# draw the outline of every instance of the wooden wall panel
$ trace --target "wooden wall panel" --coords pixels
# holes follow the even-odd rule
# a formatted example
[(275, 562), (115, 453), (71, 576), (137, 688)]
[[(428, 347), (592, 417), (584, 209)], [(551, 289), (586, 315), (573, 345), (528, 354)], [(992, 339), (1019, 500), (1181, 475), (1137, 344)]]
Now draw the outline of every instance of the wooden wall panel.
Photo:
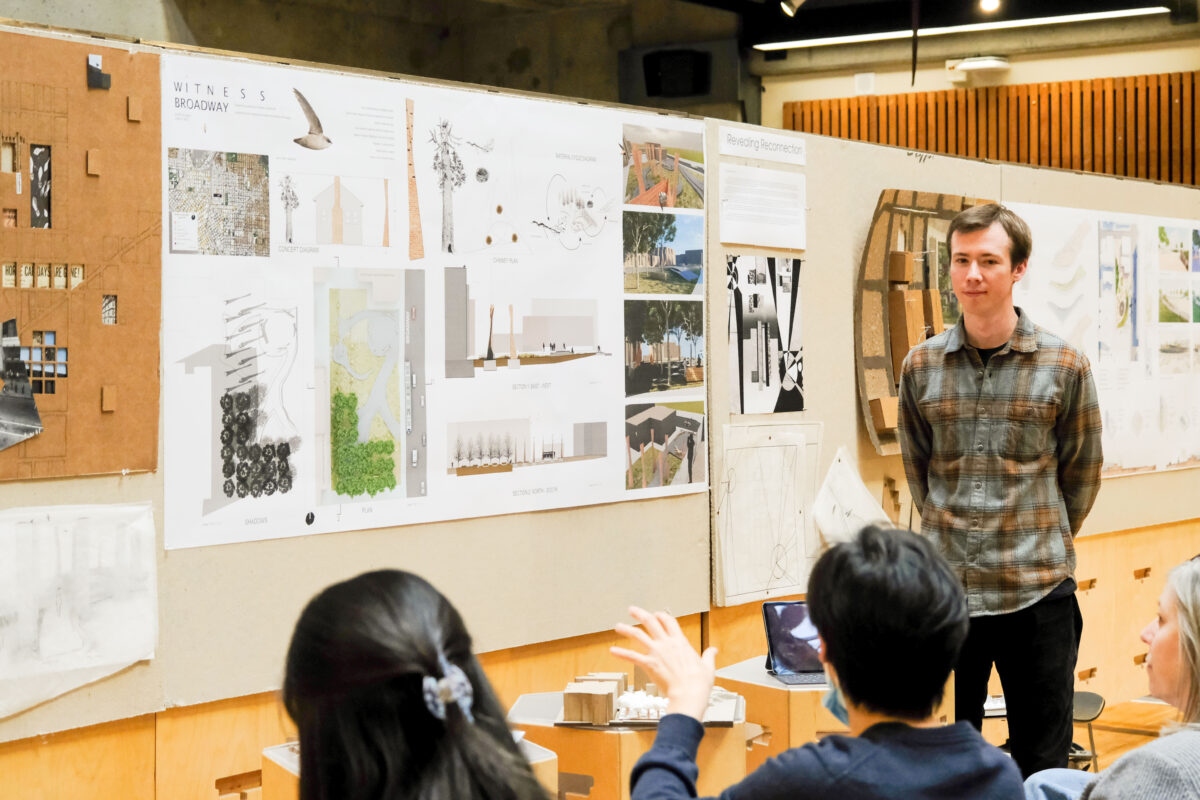
[(215, 780), (261, 769), (261, 750), (295, 737), (295, 730), (275, 693), (265, 693), (199, 705), (171, 709), (157, 713), (155, 770), (156, 798), (162, 800), (215, 800)]
[[(765, 656), (766, 646), (762, 617), (761, 603), (755, 602), (737, 606), (723, 607), (713, 607), (707, 614), (707, 626), (709, 633), (706, 645), (718, 647), (717, 662), (719, 668), (757, 656)], [(802, 599), (802, 595), (772, 598), (772, 600), (787, 600)]]
[[(1092, 98), (1091, 91), (1090, 80), (1071, 80), (1070, 85), (1070, 150), (1072, 150), (1072, 161), (1070, 161), (1070, 169), (1084, 169), (1084, 140), (1087, 139), (1087, 160), (1090, 164), (1092, 160), (1092, 136), (1084, 137), (1084, 109), (1086, 105), (1088, 122), (1092, 121)], [(1091, 131), (1093, 126), (1088, 125), (1086, 130)]]
[[(609, 654), (609, 647), (617, 644), (626, 645), (629, 641), (610, 631), (479, 654), (479, 661), (506, 709), (523, 693), (561, 690), (574, 677), (592, 671), (626, 671), (632, 673), (632, 666)], [(679, 619), (682, 630), (698, 649), (702, 643), (702, 614), (692, 614)], [(613, 619), (614, 625), (625, 620)]]
[[(1192, 163), (1194, 171), (1192, 184), (1200, 184), (1200, 98), (1193, 94), (1192, 105), (1193, 121), (1192, 136), (1185, 140), (1185, 145), (1190, 142), (1193, 149)], [(1195, 93), (1200, 94), (1200, 72), (1193, 72), (1192, 77), (1192, 86)]]
[(0, 797), (7, 800), (155, 800), (155, 715), (145, 715), (123, 720), (0, 745)]
[(1200, 72), (1188, 72), (857, 97), (784, 103), (783, 124), (789, 129), (947, 154), (1150, 179), (1200, 186)]
[(1049, 91), (1049, 131), (1043, 126), (1042, 133), (1044, 137), (1048, 134), (1048, 158), (1049, 166), (1062, 168), (1064, 155), (1063, 142), (1062, 105), (1065, 99), (1057, 89), (1059, 84), (1051, 84), (1055, 91)]
[[(1182, 82), (1180, 73), (1174, 73), (1170, 76), (1170, 100), (1167, 106), (1171, 125), (1163, 125), (1160, 140), (1160, 145), (1165, 153), (1169, 147), (1170, 153), (1170, 175), (1169, 180), (1174, 183), (1182, 183), (1182, 100), (1181, 96)], [(1168, 179), (1165, 173), (1163, 179)]]
[(1182, 73), (1181, 78), (1181, 117), (1182, 131), (1180, 136), (1182, 160), (1182, 174), (1180, 182), (1186, 184), (1195, 184), (1196, 180), (1193, 172), (1193, 149), (1195, 145), (1193, 138), (1194, 127), (1192, 122), (1193, 104), (1193, 73)]
[(967, 91), (965, 112), (963, 115), (966, 121), (966, 147), (962, 154), (972, 158), (979, 157), (980, 152), (979, 141), (981, 131), (986, 131), (987, 125), (986, 117), (980, 112), (978, 101), (978, 89), (972, 89)]

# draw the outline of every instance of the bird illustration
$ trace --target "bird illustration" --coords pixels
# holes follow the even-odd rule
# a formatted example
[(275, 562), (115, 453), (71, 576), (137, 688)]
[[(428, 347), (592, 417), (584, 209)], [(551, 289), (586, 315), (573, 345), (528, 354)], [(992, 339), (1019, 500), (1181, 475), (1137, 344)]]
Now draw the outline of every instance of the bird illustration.
[(305, 148), (317, 150), (328, 148), (333, 142), (324, 134), (321, 123), (312, 107), (301, 92), (294, 87), (293, 91), (309, 123), (309, 131), (307, 135), (294, 139), (294, 142)]

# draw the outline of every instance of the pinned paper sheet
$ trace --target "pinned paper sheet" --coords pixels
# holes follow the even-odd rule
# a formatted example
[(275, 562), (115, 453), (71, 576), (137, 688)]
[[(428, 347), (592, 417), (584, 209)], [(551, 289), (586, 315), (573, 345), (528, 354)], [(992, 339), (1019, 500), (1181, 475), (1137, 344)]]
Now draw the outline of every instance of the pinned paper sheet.
[(154, 655), (157, 637), (157, 590), (154, 523), (152, 505), (132, 505), (19, 508), (0, 512), (0, 619), (7, 622), (0, 637), (0, 719), (107, 676)]
[(821, 422), (788, 424), (724, 426), (724, 455), (719, 480), (714, 482), (717, 495), (714, 585), (714, 602), (720, 605), (732, 605), (804, 592), (809, 572), (819, 549), (819, 539), (809, 513), (812, 506), (822, 430)]
[(751, 167), (722, 163), (720, 167), (720, 242), (728, 244), (740, 244), (801, 250), (806, 248), (806, 194), (804, 173)]
[(866, 525), (875, 524), (891, 527), (891, 523), (878, 501), (868, 490), (843, 447), (839, 448), (818, 493), (813, 511), (816, 524), (828, 545), (848, 541)]

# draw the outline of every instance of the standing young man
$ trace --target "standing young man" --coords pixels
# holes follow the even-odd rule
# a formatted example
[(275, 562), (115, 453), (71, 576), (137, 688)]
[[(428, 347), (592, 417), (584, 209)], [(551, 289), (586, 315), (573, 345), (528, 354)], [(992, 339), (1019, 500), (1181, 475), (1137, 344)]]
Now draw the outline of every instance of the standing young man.
[(948, 232), (952, 286), (963, 313), (957, 325), (915, 347), (904, 360), (900, 389), (899, 432), (908, 484), (921, 516), (921, 528), (957, 572), (966, 589), (971, 626), (955, 669), (956, 717), (981, 727), (988, 680), (994, 662), (1003, 684), (1012, 753), (1024, 776), (1045, 768), (1066, 766), (1072, 735), (1073, 678), (1082, 624), (1075, 595), (1073, 540), (1097, 496), (1102, 459), (1100, 415), (1089, 363), (1083, 353), (1036, 325), (1013, 303), (1012, 288), (1025, 274), (1032, 243), (1028, 225), (1006, 207), (990, 204), (968, 208), (953, 219)]

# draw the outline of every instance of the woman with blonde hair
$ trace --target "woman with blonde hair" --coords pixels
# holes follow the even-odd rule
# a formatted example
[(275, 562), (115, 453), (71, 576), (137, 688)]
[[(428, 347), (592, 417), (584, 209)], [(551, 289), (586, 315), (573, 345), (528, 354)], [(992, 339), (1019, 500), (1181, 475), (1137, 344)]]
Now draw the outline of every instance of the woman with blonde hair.
[(1150, 694), (1180, 710), (1181, 720), (1165, 729), (1160, 738), (1123, 756), (1098, 775), (1075, 770), (1053, 769), (1032, 774), (1025, 783), (1026, 800), (1139, 800), (1143, 798), (1200, 798), (1200, 559), (1199, 555), (1172, 570), (1160, 597), (1157, 617), (1142, 630), (1141, 638), (1149, 647), (1146, 663)]

